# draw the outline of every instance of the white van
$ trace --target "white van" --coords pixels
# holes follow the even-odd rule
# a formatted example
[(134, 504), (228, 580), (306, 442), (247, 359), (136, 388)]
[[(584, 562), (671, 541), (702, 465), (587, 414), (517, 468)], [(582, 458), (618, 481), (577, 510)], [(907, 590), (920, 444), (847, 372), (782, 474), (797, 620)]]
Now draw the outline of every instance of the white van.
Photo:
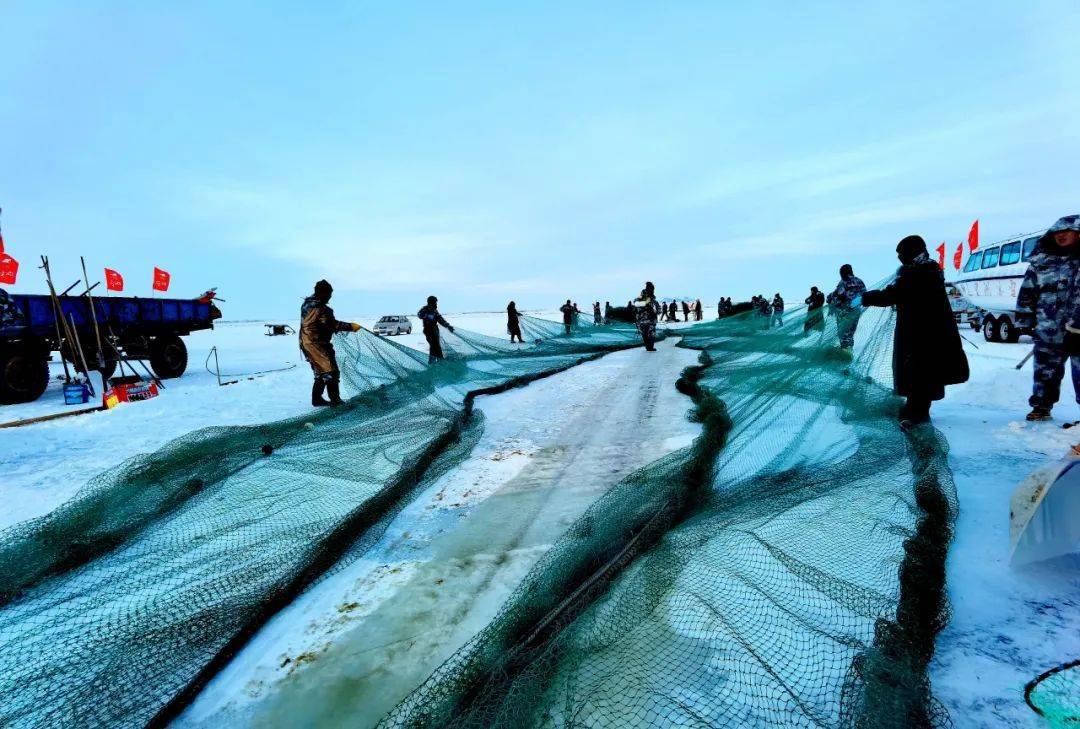
[(1017, 342), (1021, 334), (1029, 333), (1034, 323), (1029, 312), (1021, 312), (1016, 309), (1017, 296), (1031, 257), (1035, 252), (1042, 233), (1035, 233), (1006, 240), (970, 253), (954, 284), (963, 298), (976, 308), (976, 312), (972, 318), (973, 327), (982, 329), (986, 341)]
[(411, 322), (407, 316), (403, 315), (389, 315), (382, 316), (374, 326), (372, 330), (376, 335), (382, 335), (391, 336), (403, 334), (411, 334), (412, 330)]

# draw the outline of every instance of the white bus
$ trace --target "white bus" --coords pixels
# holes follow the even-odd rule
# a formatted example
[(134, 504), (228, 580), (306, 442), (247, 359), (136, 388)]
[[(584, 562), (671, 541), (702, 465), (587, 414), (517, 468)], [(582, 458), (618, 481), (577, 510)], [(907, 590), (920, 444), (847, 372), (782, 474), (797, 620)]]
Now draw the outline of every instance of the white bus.
[(1028, 334), (1033, 323), (1030, 313), (1016, 310), (1017, 296), (1031, 257), (1035, 252), (1042, 232), (1010, 238), (970, 253), (956, 279), (953, 283), (962, 297), (975, 307), (976, 312), (971, 320), (973, 327), (982, 329), (986, 341), (1017, 342), (1021, 334)]

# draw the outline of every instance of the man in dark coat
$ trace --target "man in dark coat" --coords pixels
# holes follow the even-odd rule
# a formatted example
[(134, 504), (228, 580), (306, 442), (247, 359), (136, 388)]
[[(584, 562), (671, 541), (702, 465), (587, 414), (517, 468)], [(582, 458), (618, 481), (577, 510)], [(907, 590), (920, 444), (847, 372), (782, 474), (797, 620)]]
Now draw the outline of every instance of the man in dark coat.
[(893, 358), (894, 392), (908, 399), (900, 412), (901, 427), (906, 429), (928, 421), (932, 401), (943, 399), (946, 386), (967, 381), (969, 374), (968, 364), (944, 285), (944, 279), (939, 265), (930, 259), (923, 238), (912, 235), (901, 240), (896, 249), (901, 263), (894, 282), (883, 289), (862, 293), (862, 303), (866, 306), (896, 306)]
[[(340, 374), (336, 360), (336, 354), (331, 340), (334, 333), (360, 330), (360, 324), (338, 321), (328, 303), (332, 295), (332, 286), (324, 279), (315, 284), (313, 294), (305, 299), (301, 307), (301, 321), (299, 335), (300, 349), (312, 368), (314, 376), (311, 398), (313, 407), (336, 406), (342, 403), (340, 395)], [(329, 400), (322, 398), (325, 391), (329, 396)]]
[(688, 302), (684, 300), (682, 303), (682, 310), (684, 317), (684, 321), (689, 321), (690, 306)]
[(606, 325), (611, 323), (612, 318), (613, 308), (609, 301), (605, 302), (603, 323)]
[(804, 324), (804, 334), (808, 333), (812, 330), (823, 331), (825, 326), (824, 313), (823, 309), (826, 299), (825, 295), (815, 286), (811, 286), (810, 294), (803, 302), (807, 305), (807, 315)]
[(1036, 253), (1032, 256), (1018, 295), (1017, 310), (1030, 311), (1034, 318), (1033, 337), (1034, 374), (1033, 391), (1029, 401), (1032, 409), (1026, 418), (1031, 421), (1050, 420), (1052, 408), (1058, 401), (1066, 364), (1070, 364), (1073, 383), (1080, 403), (1080, 347), (1076, 346), (1076, 334), (1070, 331), (1080, 323), (1080, 284), (1077, 280), (1080, 269), (1080, 215), (1070, 215), (1061, 218), (1040, 238)]
[(563, 316), (563, 322), (565, 329), (565, 334), (568, 335), (571, 333), (572, 325), (576, 314), (575, 307), (569, 299), (559, 309)]
[(703, 317), (702, 303), (699, 299), (695, 301), (694, 308), (695, 320), (700, 321)]
[(518, 343), (523, 343), (520, 325), (520, 313), (516, 310), (516, 302), (512, 301), (508, 303), (507, 312), (507, 330), (510, 336), (510, 342), (514, 343), (516, 338)]
[(603, 321), (600, 305), (599, 301), (594, 302), (593, 309), (594, 325), (601, 325)]
[(438, 326), (443, 326), (453, 333), (454, 329), (442, 316), (437, 309), (438, 299), (434, 296), (428, 296), (426, 305), (419, 310), (417, 315), (422, 323), (423, 333), (429, 346), (429, 365), (446, 358), (442, 349)]

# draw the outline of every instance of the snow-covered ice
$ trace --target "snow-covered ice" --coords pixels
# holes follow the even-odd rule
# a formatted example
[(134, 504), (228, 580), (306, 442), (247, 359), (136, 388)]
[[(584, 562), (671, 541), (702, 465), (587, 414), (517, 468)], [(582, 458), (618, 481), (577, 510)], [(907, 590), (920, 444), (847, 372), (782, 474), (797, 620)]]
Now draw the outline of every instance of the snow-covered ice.
[[(490, 621), (506, 596), (550, 545), (597, 497), (635, 469), (689, 443), (701, 428), (684, 418), (691, 401), (676, 392), (673, 379), (697, 357), (667, 341), (654, 354), (638, 349), (615, 353), (518, 390), (477, 400), (485, 418), (484, 433), (468, 461), (439, 479), (396, 517), (378, 543), (365, 557), (322, 582), (277, 616), (203, 693), (177, 723), (210, 726), (265, 720), (287, 726), (298, 713), (335, 722), (339, 710), (361, 724), (371, 723), (419, 683), (450, 654)], [(368, 714), (355, 714), (358, 705)]]
[[(349, 635), (363, 635), (364, 622), (433, 573), (432, 562), (462, 524), (518, 516), (498, 511), (500, 503), (566, 439), (580, 454), (559, 456), (552, 464), (581, 466), (580, 452), (602, 453), (614, 444), (569, 438), (575, 431), (610, 430), (614, 417), (633, 421), (660, 402), (647, 443), (634, 458), (622, 443), (612, 463), (612, 477), (687, 443), (696, 430), (682, 415), (689, 403), (673, 390), (674, 379), (694, 353), (662, 354), (663, 367), (649, 378), (633, 376), (635, 358), (647, 356), (638, 350), (610, 355), (557, 376), (477, 403), (486, 416), (484, 434), (469, 460), (435, 482), (394, 519), (375, 549), (322, 581), (265, 627), (185, 714), (182, 722), (214, 724), (216, 718), (244, 713), (261, 702), (283, 678), (288, 684), (353, 643)], [(1023, 684), (1044, 670), (1080, 655), (1080, 556), (1020, 569), (1009, 567), (1009, 499), (1014, 488), (1029, 472), (1062, 455), (1080, 436), (1058, 426), (1080, 417), (1070, 384), (1065, 384), (1055, 423), (1025, 423), (1032, 368), (1014, 369), (1028, 346), (978, 343), (965, 345), (973, 369), (970, 383), (949, 389), (947, 400), (934, 406), (935, 422), (949, 440), (960, 511), (948, 564), (948, 587), (953, 616), (939, 639), (931, 673), (932, 687), (958, 726), (1040, 726), (1040, 720), (1023, 704)], [(264, 337), (262, 322), (219, 322), (215, 330), (189, 336), (190, 369), (182, 379), (169, 381), (161, 398), (109, 411), (0, 431), (0, 455), (6, 474), (0, 485), (0, 528), (50, 511), (94, 476), (137, 454), (150, 452), (179, 436), (204, 426), (259, 423), (306, 412), (310, 373), (293, 337)], [(450, 632), (426, 654), (433, 661), (483, 623), (484, 617), (551, 539), (530, 537), (518, 545), (492, 545), (508, 554), (488, 603), (470, 605), (457, 633)], [(43, 398), (31, 404), (1, 408), (5, 422), (64, 410), (58, 383), (54, 381)], [(202, 364), (215, 345), (225, 374), (294, 367), (222, 388)], [(447, 315), (452, 323), (466, 329), (503, 337), (504, 313)], [(570, 519), (581, 505), (554, 499), (540, 509), (548, 524)], [(421, 347), (420, 330), (394, 341)], [(841, 452), (848, 443), (824, 439), (821, 448)], [(402, 687), (423, 671), (414, 665), (408, 679), (402, 676)], [(737, 459), (721, 463), (738, 473)], [(370, 326), (377, 317), (353, 317)], [(612, 393), (618, 393), (620, 407), (611, 407)], [(602, 470), (602, 457), (588, 467)]]
[(1080, 440), (1080, 431), (1061, 429), (1060, 424), (1080, 419), (1072, 385), (1066, 382), (1052, 423), (1029, 423), (1024, 420), (1032, 375), (1031, 362), (1018, 372), (1014, 367), (1029, 350), (1026, 337), (1024, 346), (978, 342), (965, 345), (972, 371), (970, 382), (948, 389), (947, 399), (933, 407), (936, 426), (946, 434), (950, 447), (949, 461), (956, 483), (960, 512), (948, 561), (948, 592), (952, 610), (951, 620), (939, 637), (930, 675), (935, 696), (945, 703), (957, 727), (1014, 726), (1046, 726), (1024, 703), (1023, 686), (1043, 671), (1080, 655), (1080, 554), (1033, 566), (1013, 568), (1009, 563), (1009, 507), (1012, 492), (1031, 471), (1064, 455), (1071, 445)]

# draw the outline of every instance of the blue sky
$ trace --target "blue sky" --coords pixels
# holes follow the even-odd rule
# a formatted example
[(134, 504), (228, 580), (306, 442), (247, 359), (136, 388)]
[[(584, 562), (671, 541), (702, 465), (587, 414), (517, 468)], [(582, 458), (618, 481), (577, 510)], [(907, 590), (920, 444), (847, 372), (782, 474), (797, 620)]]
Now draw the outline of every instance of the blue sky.
[(760, 292), (802, 299), (809, 285), (832, 286), (840, 263), (849, 262), (870, 282), (895, 268), (894, 243), (909, 232), (956, 244), (978, 216), (985, 241), (1046, 226), (1062, 214), (1080, 212), (1076, 169), (1080, 166), (1080, 9), (1075, 2), (707, 3), (55, 3), (40, 1), (0, 3), (0, 207), (7, 250), (24, 264), (15, 291), (43, 292), (36, 257), (47, 252), (62, 286), (76, 279), (80, 253), (95, 271), (108, 264), (125, 274), (130, 294), (149, 295), (152, 265), (171, 270), (177, 296), (219, 286), (227, 318), (291, 317), (318, 277), (333, 282), (338, 312), (412, 312), (433, 292), (447, 311), (552, 306), (565, 299), (626, 301), (649, 277), (662, 295), (745, 298)]

